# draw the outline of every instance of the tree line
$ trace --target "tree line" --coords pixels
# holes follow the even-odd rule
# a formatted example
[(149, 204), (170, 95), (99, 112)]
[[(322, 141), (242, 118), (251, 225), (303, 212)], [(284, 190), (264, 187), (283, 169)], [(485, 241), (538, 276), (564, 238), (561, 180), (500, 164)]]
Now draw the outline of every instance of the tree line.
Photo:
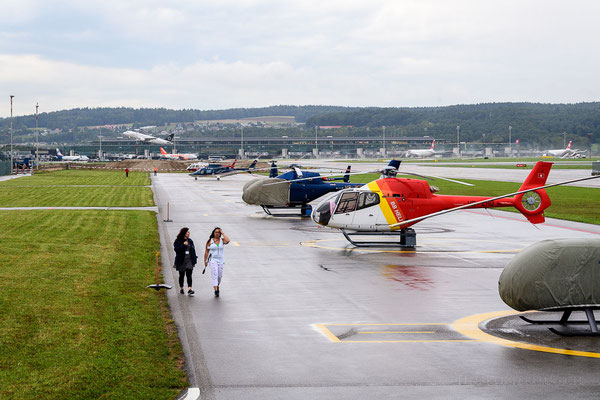
[[(379, 136), (385, 134), (389, 137), (429, 137), (454, 141), (458, 139), (462, 142), (508, 143), (509, 127), (513, 143), (517, 138), (524, 144), (546, 147), (560, 147), (564, 139), (563, 132), (579, 147), (600, 141), (600, 102), (569, 104), (513, 103), (492, 103), (438, 107), (390, 108), (321, 106), (317, 105), (299, 106), (282, 105), (260, 108), (241, 108), (222, 110), (171, 110), (163, 108), (83, 108), (39, 114), (39, 127), (50, 129), (61, 129), (61, 133), (52, 136), (52, 141), (70, 143), (97, 139), (98, 134), (113, 136), (121, 133), (101, 128), (88, 128), (94, 126), (129, 124), (138, 127), (150, 125), (163, 126), (169, 124), (208, 120), (235, 119), (269, 116), (292, 116), (303, 125), (284, 128), (244, 128), (244, 135), (252, 136), (275, 137), (286, 135), (292, 137), (311, 135), (315, 127), (330, 126), (340, 126), (341, 128), (327, 130), (327, 135), (352, 137)], [(35, 123), (35, 116), (18, 116), (13, 119), (15, 135), (30, 139)], [(213, 132), (199, 127), (183, 134), (190, 137), (207, 136), (233, 137), (241, 133), (234, 126)], [(0, 122), (0, 143), (7, 143), (10, 118), (2, 118)]]

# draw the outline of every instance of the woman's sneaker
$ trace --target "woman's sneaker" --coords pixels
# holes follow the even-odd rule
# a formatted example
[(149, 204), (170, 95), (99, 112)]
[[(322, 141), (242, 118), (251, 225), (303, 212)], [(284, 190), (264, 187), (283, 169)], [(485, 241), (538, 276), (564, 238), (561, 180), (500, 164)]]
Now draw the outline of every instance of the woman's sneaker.
[(195, 292), (194, 291), (190, 289), (189, 291), (188, 289), (188, 294), (189, 296), (193, 296)]
[(184, 289), (180, 289), (180, 294), (184, 294)]

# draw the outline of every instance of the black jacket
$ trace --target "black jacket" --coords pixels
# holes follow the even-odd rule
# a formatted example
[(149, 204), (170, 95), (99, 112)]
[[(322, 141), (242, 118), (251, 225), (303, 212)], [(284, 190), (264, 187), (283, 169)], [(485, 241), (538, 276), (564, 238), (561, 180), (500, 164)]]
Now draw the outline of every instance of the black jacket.
[[(173, 245), (176, 255), (174, 264), (175, 268), (179, 269), (183, 264), (185, 256), (186, 246), (184, 243), (185, 239), (181, 240), (175, 240)], [(188, 242), (191, 260), (193, 265), (195, 266), (197, 262), (197, 257), (194, 244), (192, 239), (187, 239)]]

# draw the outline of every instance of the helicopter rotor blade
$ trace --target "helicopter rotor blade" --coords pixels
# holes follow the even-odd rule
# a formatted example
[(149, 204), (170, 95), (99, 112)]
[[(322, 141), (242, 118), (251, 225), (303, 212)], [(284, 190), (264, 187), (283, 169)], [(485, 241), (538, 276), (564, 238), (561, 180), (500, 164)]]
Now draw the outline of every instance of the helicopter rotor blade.
[(460, 184), (467, 186), (475, 186), (475, 185), (468, 183), (448, 178), (438, 177), (440, 176), (427, 175), (423, 175), (416, 173), (403, 171), (398, 173), (401, 175), (411, 175), (420, 177), (427, 180), (430, 179), (438, 179), (447, 181)]
[(265, 184), (265, 186), (285, 183), (293, 183), (301, 181), (312, 180), (322, 180), (323, 178), (334, 177), (342, 177), (348, 175), (358, 175), (365, 174), (380, 173), (380, 171), (368, 171), (366, 172), (357, 172), (349, 173), (341, 172), (333, 174), (315, 176), (311, 177), (307, 177), (298, 179), (281, 181), (277, 182), (269, 183)]
[(406, 225), (411, 224), (436, 216), (463, 209), (469, 208), (487, 202), (498, 200), (520, 194), (543, 189), (556, 186), (588, 180), (598, 178), (600, 178), (600, 174), (596, 176), (586, 177), (542, 186), (533, 188), (526, 189), (511, 193), (471, 203), (445, 210), (437, 212), (389, 225), (392, 228), (400, 227)]

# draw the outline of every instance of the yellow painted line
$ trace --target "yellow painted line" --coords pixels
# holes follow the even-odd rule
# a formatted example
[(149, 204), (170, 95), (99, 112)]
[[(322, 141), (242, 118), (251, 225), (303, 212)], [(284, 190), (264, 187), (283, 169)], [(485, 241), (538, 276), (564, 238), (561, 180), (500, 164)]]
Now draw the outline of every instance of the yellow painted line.
[(362, 331), (356, 333), (361, 334), (412, 334), (410, 333), (419, 334), (426, 334), (435, 333), (435, 331)]
[(452, 324), (452, 328), (459, 333), (465, 336), (481, 341), (487, 342), (504, 346), (529, 350), (558, 354), (576, 356), (595, 358), (600, 358), (600, 353), (573, 350), (563, 349), (518, 342), (505, 339), (493, 336), (479, 329), (479, 324), (484, 321), (505, 316), (519, 314), (519, 312), (512, 311), (503, 311), (478, 314), (459, 319)]
[(450, 325), (450, 323), (369, 323), (334, 323), (330, 324), (320, 324), (326, 326), (413, 326), (434, 325)]
[(240, 244), (236, 241), (234, 241), (233, 244), (238, 247), (240, 247)]
[(450, 339), (446, 340), (383, 340), (373, 341), (369, 340), (363, 341), (354, 341), (344, 340), (340, 342), (344, 343), (437, 343), (460, 342), (479, 342), (479, 340), (471, 339), (457, 339), (455, 340)]
[(329, 331), (330, 330), (326, 328), (324, 324), (314, 324), (315, 328), (316, 328), (322, 332), (320, 333), (322, 333), (332, 341), (337, 343), (341, 342), (339, 338)]

